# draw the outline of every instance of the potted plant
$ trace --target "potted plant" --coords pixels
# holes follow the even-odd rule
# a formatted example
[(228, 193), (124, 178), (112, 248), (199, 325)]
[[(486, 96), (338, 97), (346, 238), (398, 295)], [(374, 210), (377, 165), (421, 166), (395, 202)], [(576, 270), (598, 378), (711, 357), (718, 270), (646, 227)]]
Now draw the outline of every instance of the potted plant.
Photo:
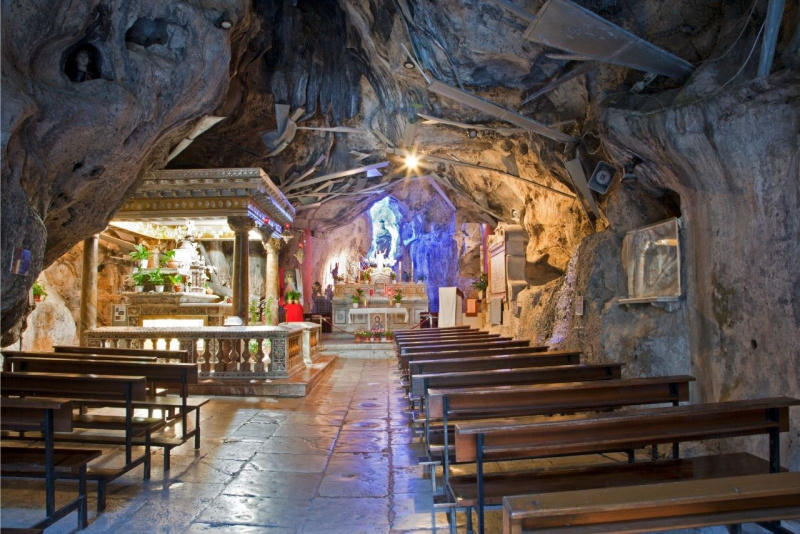
[(160, 267), (178, 268), (178, 263), (174, 260), (175, 254), (175, 250), (170, 250), (163, 253), (159, 255), (159, 263)]
[(363, 290), (360, 288), (356, 288), (356, 293), (353, 295), (351, 297), (353, 305), (354, 308), (358, 308), (358, 306), (363, 296)]
[(183, 277), (179, 273), (174, 275), (169, 275), (168, 277), (170, 281), (173, 285), (173, 292), (178, 293), (183, 291)]
[(147, 283), (149, 276), (145, 273), (139, 268), (131, 275), (134, 286), (135, 292), (143, 292), (145, 283)]
[(392, 298), (396, 307), (398, 308), (401, 307), (401, 302), (403, 295), (402, 291), (401, 289), (397, 289), (393, 295)]
[(354, 334), (355, 343), (361, 343), (362, 341), (362, 332), (360, 331), (355, 331)]
[(213, 289), (211, 289), (208, 283), (209, 282), (204, 282), (204, 287), (206, 295), (207, 294), (213, 294)]
[(148, 260), (150, 256), (150, 253), (146, 245), (142, 244), (137, 244), (139, 245), (134, 245), (135, 250), (128, 255), (133, 260), (139, 262), (139, 268), (147, 268)]
[(285, 300), (287, 304), (298, 304), (300, 301), (300, 292), (292, 290), (288, 290), (285, 296)]
[(393, 339), (393, 332), (388, 330), (384, 332), (384, 335), (387, 342), (391, 342)]
[(479, 278), (475, 279), (472, 283), (472, 287), (478, 291), (478, 298), (484, 298), (484, 293), (488, 287), (488, 273), (482, 273)]
[(33, 285), (32, 289), (33, 293), (34, 301), (39, 302), (45, 299), (47, 295), (47, 292), (43, 284), (42, 284), (37, 280)]
[(425, 279), (425, 276), (423, 275), (419, 275), (417, 278), (418, 283), (424, 283)]
[(156, 293), (162, 293), (164, 289), (164, 276), (161, 272), (160, 267), (148, 274), (149, 281), (154, 284)]

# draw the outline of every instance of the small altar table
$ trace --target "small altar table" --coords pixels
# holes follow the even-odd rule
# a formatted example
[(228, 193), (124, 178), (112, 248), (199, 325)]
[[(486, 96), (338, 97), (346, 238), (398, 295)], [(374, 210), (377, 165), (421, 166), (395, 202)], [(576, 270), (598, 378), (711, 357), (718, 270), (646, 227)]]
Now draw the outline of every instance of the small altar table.
[(408, 323), (408, 310), (404, 307), (397, 308), (395, 307), (388, 307), (384, 308), (353, 308), (348, 311), (348, 322), (352, 325), (352, 317), (355, 315), (367, 315), (367, 329), (371, 329), (371, 314), (382, 314), (384, 317), (383, 326), (385, 330), (387, 323), (387, 315), (403, 315), (403, 322)]

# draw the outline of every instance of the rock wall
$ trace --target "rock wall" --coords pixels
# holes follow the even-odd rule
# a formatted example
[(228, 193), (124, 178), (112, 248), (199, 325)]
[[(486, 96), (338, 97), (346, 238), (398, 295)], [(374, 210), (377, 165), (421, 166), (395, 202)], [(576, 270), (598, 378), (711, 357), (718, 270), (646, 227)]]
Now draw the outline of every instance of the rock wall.
[[(79, 344), (78, 333), (80, 317), (80, 301), (82, 274), (83, 243), (79, 243), (57, 260), (40, 274), (38, 279), (45, 287), (47, 295), (41, 302), (35, 303), (35, 307), (24, 323), (20, 339), (9, 348), (38, 351), (49, 351), (56, 344)], [(130, 285), (131, 262), (125, 258), (117, 247), (100, 240), (98, 251), (98, 326), (110, 326), (114, 304), (122, 302), (121, 292), (124, 286)]]
[[(171, 143), (180, 136), (179, 128), (215, 108), (228, 89), (231, 31), (223, 30), (213, 24), (226, 9), (235, 25), (247, 13), (242, 0), (223, 0), (212, 8), (200, 3), (156, 3), (139, 0), (88, 1), (75, 4), (47, 0), (10, 3), (3, 8), (2, 57), (2, 205), (2, 266), (7, 273), (15, 247), (31, 250), (31, 268), (29, 276), (2, 276), (2, 333), (14, 332), (26, 308), (26, 294), (40, 272), (84, 238), (103, 229), (111, 215), (131, 191), (140, 172), (163, 162)], [(82, 55), (88, 63), (80, 66)]]

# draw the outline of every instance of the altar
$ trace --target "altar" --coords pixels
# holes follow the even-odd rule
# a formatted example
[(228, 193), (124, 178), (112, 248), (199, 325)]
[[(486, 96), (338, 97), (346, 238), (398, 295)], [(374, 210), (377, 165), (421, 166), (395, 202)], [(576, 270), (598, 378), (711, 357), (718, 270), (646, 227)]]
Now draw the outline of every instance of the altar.
[[(389, 324), (388, 320), (390, 315), (403, 315), (403, 323), (407, 324), (409, 315), (407, 309), (403, 307), (392, 307), (380, 308), (377, 307), (373, 308), (351, 308), (348, 312), (348, 322), (354, 325), (353, 316), (366, 315), (367, 330), (371, 330), (373, 325), (378, 329), (385, 329), (385, 326)], [(383, 315), (383, 322), (380, 321), (380, 315)]]
[[(332, 307), (333, 323), (337, 328), (351, 332), (374, 329), (376, 315), (382, 319), (381, 329), (395, 331), (409, 329), (422, 322), (422, 314), (428, 312), (427, 286), (423, 283), (398, 283), (380, 279), (374, 279), (358, 283), (342, 283), (334, 285), (334, 295), (331, 301)], [(394, 295), (401, 294), (399, 307), (394, 305)]]

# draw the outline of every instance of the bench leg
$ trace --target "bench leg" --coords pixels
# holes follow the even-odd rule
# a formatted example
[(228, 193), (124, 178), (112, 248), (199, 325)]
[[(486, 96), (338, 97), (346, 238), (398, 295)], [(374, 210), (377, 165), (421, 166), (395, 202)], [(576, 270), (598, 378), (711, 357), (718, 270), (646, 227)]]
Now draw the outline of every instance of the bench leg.
[(151, 434), (148, 429), (146, 436), (145, 446), (144, 469), (144, 474), (143, 481), (149, 481), (151, 473), (150, 474), (151, 466)]
[(741, 524), (734, 524), (728, 526), (728, 530), (729, 534), (742, 534), (742, 528)]
[(467, 534), (474, 534), (474, 532), (472, 514), (473, 509), (470, 507), (468, 507), (465, 512), (466, 518), (466, 524)]
[(83, 530), (88, 524), (88, 509), (87, 486), (87, 467), (85, 463), (80, 467), (79, 478), (78, 514), (78, 530)]
[(794, 534), (794, 532), (785, 528), (781, 526), (780, 521), (771, 521), (769, 522), (758, 522), (757, 524), (763, 528), (767, 530), (776, 534)]
[(107, 484), (107, 480), (98, 480), (98, 491), (97, 512), (99, 513), (105, 510), (106, 506)]
[(196, 411), (195, 434), (195, 449), (198, 450), (200, 449), (200, 406), (196, 407)]

